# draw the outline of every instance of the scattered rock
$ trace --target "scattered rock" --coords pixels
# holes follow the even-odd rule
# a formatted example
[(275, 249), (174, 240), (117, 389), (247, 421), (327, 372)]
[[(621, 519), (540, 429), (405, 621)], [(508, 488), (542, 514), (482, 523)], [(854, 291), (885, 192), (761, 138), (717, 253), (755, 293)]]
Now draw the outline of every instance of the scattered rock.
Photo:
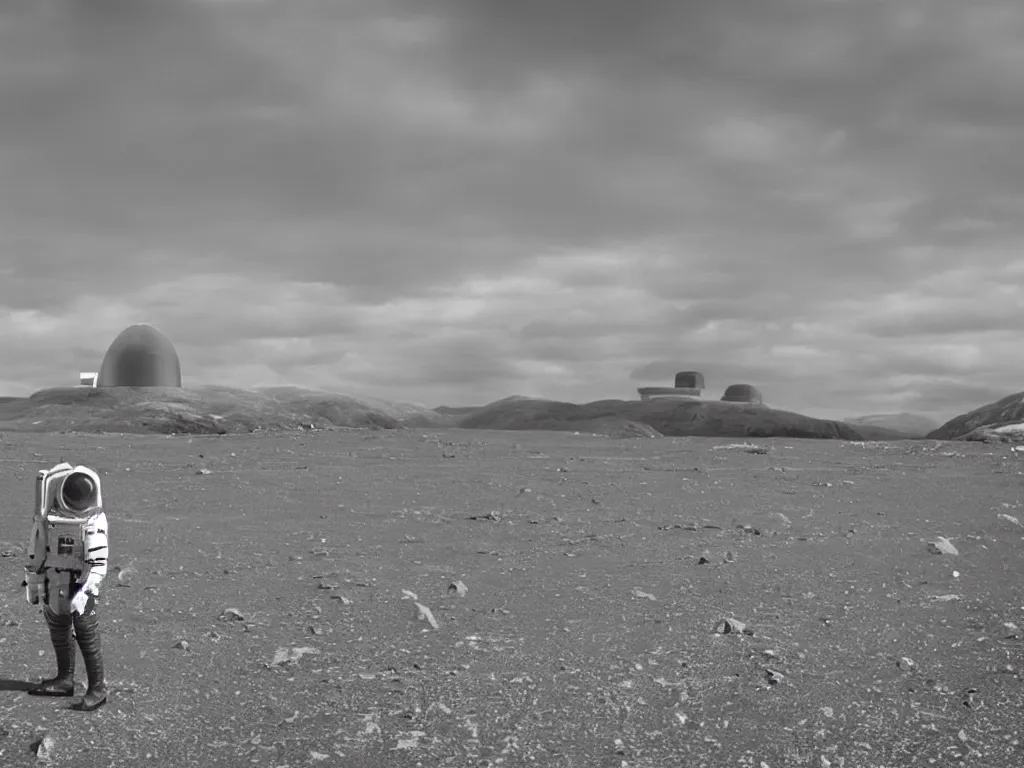
[(957, 556), (959, 553), (955, 546), (946, 538), (940, 536), (928, 544), (927, 548), (930, 553), (935, 554)]
[(226, 608), (220, 615), (220, 620), (225, 621), (244, 621), (246, 620), (243, 614), (238, 610), (234, 608)]
[(749, 443), (731, 443), (712, 446), (712, 451), (725, 450), (731, 450), (740, 449), (749, 452), (753, 452), (759, 450), (767, 450), (755, 444)]
[(632, 593), (634, 597), (654, 601), (656, 600), (655, 596), (649, 593), (643, 591), (638, 588), (634, 587)]
[(468, 591), (466, 585), (460, 580), (451, 583), (448, 587), (448, 594), (454, 593), (460, 596), (465, 596)]
[(184, 651), (189, 651), (190, 645), (186, 640), (182, 639), (174, 644), (173, 648)]
[(135, 572), (130, 564), (126, 566), (114, 566), (113, 569), (116, 575), (116, 586), (121, 587), (130, 587), (130, 581)]
[(273, 668), (296, 663), (305, 655), (314, 655), (320, 653), (316, 649), (308, 647), (297, 647), (293, 648), (279, 648), (276, 650), (272, 660), (267, 666)]
[(1015, 525), (1020, 526), (1021, 524), (1018, 518), (1008, 514), (1000, 513), (998, 516), (999, 518), (1007, 521)]
[(722, 620), (716, 625), (715, 632), (719, 634), (741, 634), (754, 635), (752, 630), (747, 629), (745, 623), (737, 620), (728, 618)]
[(55, 756), (56, 743), (55, 738), (50, 734), (47, 733), (31, 745), (32, 750), (39, 761), (49, 762)]
[(472, 515), (467, 517), (466, 519), (473, 520), (483, 520), (495, 522), (500, 522), (500, 517), (496, 512), (492, 511), (482, 515)]
[(198, 475), (209, 475), (211, 471), (205, 468), (203, 468), (198, 470), (197, 470), (195, 474)]
[(701, 556), (698, 561), (698, 565), (709, 564), (710, 561), (705, 557)]
[(897, 664), (900, 669), (904, 671), (909, 671), (915, 668), (916, 666), (915, 662), (911, 658), (904, 656), (898, 660)]
[(0, 542), (0, 557), (4, 558), (17, 557), (25, 551), (24, 547), (14, 543), (4, 541), (6, 542)]
[(417, 609), (417, 620), (427, 621), (433, 629), (438, 630), (439, 626), (430, 609), (426, 606), (418, 602), (414, 602)]
[(772, 685), (777, 685), (785, 680), (785, 675), (780, 671), (769, 668), (765, 669), (767, 681)]
[(340, 601), (344, 605), (352, 605), (352, 600), (345, 596), (339, 594), (331, 595), (331, 599)]

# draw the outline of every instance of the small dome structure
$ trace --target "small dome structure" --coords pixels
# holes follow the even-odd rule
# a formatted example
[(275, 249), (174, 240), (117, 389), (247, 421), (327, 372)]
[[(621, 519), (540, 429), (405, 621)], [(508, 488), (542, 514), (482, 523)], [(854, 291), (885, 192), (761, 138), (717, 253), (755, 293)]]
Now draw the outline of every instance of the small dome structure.
[(680, 372), (675, 375), (674, 387), (645, 387), (637, 388), (642, 400), (661, 399), (696, 400), (700, 398), (702, 391), (705, 387), (704, 377), (700, 372), (692, 371)]
[(181, 372), (179, 358), (171, 341), (153, 326), (146, 324), (131, 325), (115, 338), (105, 355), (96, 380), (96, 387), (181, 387)]
[(686, 371), (684, 372), (678, 372), (675, 376), (675, 388), (684, 389), (692, 389), (703, 390), (705, 387), (705, 382), (702, 373), (694, 371)]
[(725, 402), (733, 402), (759, 404), (763, 404), (763, 398), (760, 392), (756, 387), (746, 384), (733, 384), (726, 389), (721, 400)]

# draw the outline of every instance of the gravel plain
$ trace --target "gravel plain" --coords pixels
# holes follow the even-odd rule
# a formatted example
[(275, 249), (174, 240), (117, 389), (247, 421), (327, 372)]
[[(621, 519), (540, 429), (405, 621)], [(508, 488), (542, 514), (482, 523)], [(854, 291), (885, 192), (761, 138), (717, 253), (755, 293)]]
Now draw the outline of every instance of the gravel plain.
[[(928, 441), (881, 443), (768, 439), (749, 444), (710, 438), (610, 439), (569, 433), (395, 430), (346, 430), (217, 437), (6, 433), (0, 437), (4, 497), (0, 542), (0, 764), (86, 768), (212, 766), (633, 766), (877, 768), (956, 765), (1007, 768), (1024, 764), (1022, 722), (1022, 464), (1006, 446)], [(23, 688), (53, 671), (43, 618), (22, 599), (21, 568), (30, 522), (34, 471), (65, 459), (100, 470), (111, 524), (112, 571), (100, 604), (111, 701), (95, 714), (70, 711), (67, 701), (29, 698)], [(936, 553), (937, 537), (945, 537), (958, 554)], [(47, 736), (44, 760), (32, 746)]]

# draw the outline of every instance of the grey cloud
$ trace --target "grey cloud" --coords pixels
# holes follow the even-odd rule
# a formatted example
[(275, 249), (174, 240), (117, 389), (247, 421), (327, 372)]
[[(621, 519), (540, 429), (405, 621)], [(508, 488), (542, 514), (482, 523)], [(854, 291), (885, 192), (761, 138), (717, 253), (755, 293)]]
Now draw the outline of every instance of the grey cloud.
[(887, 317), (876, 320), (870, 320), (864, 323), (864, 329), (872, 335), (879, 338), (903, 338), (917, 336), (949, 336), (959, 334), (979, 334), (996, 331), (1024, 332), (1024, 316), (1021, 309), (992, 310), (979, 301), (979, 305), (973, 311), (960, 309), (953, 310), (910, 313), (900, 318)]
[[(0, 305), (16, 309), (50, 306), (58, 316), (70, 296), (93, 302), (91, 327), (105, 330), (135, 312), (169, 329), (197, 370), (224, 372), (239, 339), (265, 339), (267, 361), (277, 372), (349, 376), (347, 346), (394, 332), (393, 344), (418, 339), (405, 357), (382, 350), (353, 378), (400, 394), (414, 377), (440, 398), (530, 387), (591, 394), (665, 381), (682, 367), (704, 370), (716, 391), (738, 381), (759, 385), (770, 402), (827, 404), (837, 398), (876, 397), (836, 379), (874, 376), (875, 386), (935, 409), (999, 389), (1005, 380), (992, 368), (980, 373), (974, 390), (941, 378), (930, 393), (915, 395), (895, 374), (954, 375), (942, 358), (908, 356), (888, 345), (910, 334), (975, 333), (1017, 327), (1013, 313), (993, 310), (875, 316), (871, 298), (891, 293), (938, 296), (927, 278), (959, 263), (978, 271), (1016, 258), (1022, 208), (1024, 86), (1019, 73), (1021, 7), (1012, 1), (831, 3), (791, 0), (652, 1), (369, 0), (365, 2), (227, 3), (175, 0), (16, 0), (0, 8), (0, 168), (11, 182), (0, 189), (0, 248), (16, 266), (0, 280)], [(458, 342), (436, 339), (418, 313), (415, 328), (372, 331), (361, 310), (392, 300), (456, 301), (461, 280), (535, 270), (537, 255), (592, 249), (639, 254), (632, 265), (551, 271), (577, 295), (560, 294), (559, 314), (525, 292)], [(246, 291), (178, 295), (180, 275), (244, 275)], [(13, 344), (21, 377), (39, 381), (47, 367), (29, 339)], [(814, 345), (827, 354), (804, 365), (764, 351), (774, 345)], [(275, 290), (285, 279), (344, 288), (295, 299)], [(806, 340), (793, 327), (797, 321), (837, 327)], [(550, 381), (539, 363), (565, 363), (563, 378)], [(313, 340), (315, 348), (272, 346), (292, 336)], [(609, 291), (622, 279), (637, 290), (628, 301)], [(864, 358), (851, 347), (878, 342), (876, 355)], [(964, 291), (980, 291), (983, 283), (965, 273)], [(603, 294), (625, 302), (593, 309)], [(69, 366), (85, 363), (65, 349)]]

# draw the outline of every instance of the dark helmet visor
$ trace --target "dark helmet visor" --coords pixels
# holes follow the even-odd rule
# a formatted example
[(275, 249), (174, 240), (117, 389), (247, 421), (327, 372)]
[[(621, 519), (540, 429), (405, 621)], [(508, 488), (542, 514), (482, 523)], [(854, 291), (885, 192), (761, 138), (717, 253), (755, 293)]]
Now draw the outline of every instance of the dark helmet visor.
[(62, 499), (65, 506), (70, 510), (83, 511), (89, 508), (95, 502), (96, 486), (92, 479), (83, 473), (75, 473), (66, 478), (62, 486)]

